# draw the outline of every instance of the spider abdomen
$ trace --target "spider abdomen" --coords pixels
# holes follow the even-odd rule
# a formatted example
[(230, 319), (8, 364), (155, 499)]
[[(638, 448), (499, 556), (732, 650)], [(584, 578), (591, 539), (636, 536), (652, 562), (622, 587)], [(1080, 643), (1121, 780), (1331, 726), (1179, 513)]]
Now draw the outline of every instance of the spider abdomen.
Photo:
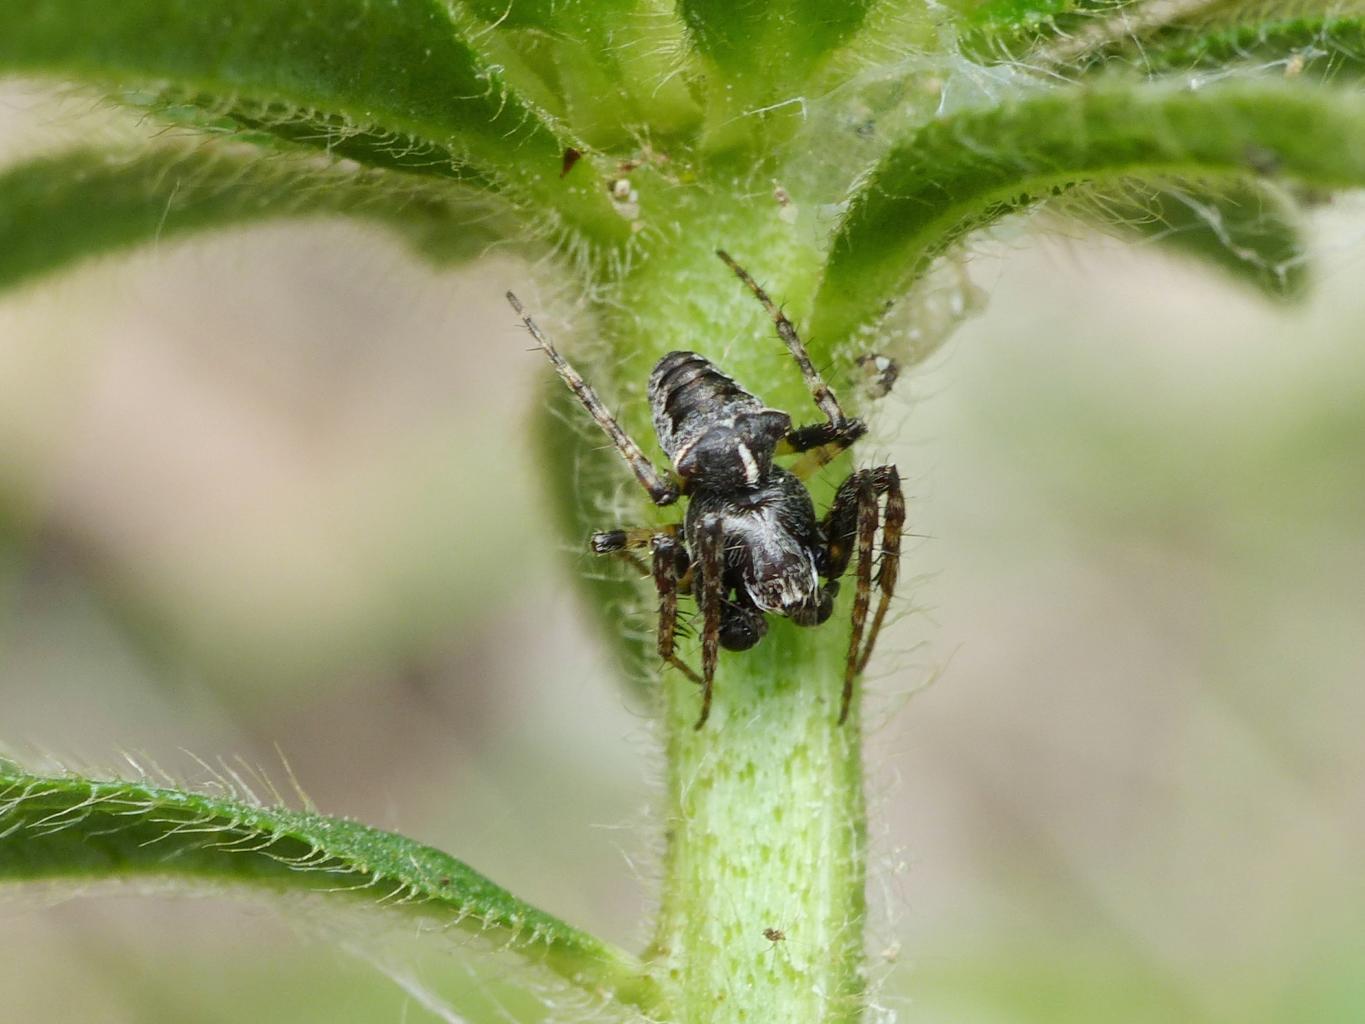
[(650, 377), (648, 391), (656, 433), (661, 446), (681, 476), (695, 483), (728, 488), (755, 488), (766, 484), (775, 447), (792, 427), (788, 414), (771, 409), (705, 358), (693, 352), (674, 351), (660, 359)]
[(655, 429), (665, 453), (672, 459), (710, 425), (723, 420), (733, 420), (737, 414), (761, 410), (763, 406), (759, 400), (702, 356), (687, 351), (674, 351), (661, 358), (652, 372), (648, 387)]

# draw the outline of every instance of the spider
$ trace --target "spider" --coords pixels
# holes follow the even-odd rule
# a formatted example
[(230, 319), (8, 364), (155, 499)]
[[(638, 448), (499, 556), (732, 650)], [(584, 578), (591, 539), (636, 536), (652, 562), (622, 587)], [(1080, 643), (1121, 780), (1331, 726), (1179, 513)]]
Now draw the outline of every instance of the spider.
[[(649, 378), (648, 393), (659, 443), (671, 461), (673, 473), (661, 474), (603, 404), (596, 392), (551, 344), (511, 291), (506, 297), (561, 378), (608, 436), (656, 506), (669, 506), (685, 495), (689, 500), (682, 524), (595, 532), (590, 541), (592, 552), (630, 557), (654, 578), (659, 601), (657, 648), (660, 658), (702, 687), (702, 706), (695, 727), (701, 729), (709, 716), (719, 647), (738, 652), (753, 647), (767, 633), (767, 614), (782, 615), (803, 626), (817, 626), (830, 618), (841, 578), (856, 555), (856, 590), (838, 723), (847, 719), (855, 679), (865, 668), (895, 591), (905, 510), (898, 470), (891, 464), (855, 471), (842, 482), (824, 518), (818, 520), (804, 478), (865, 435), (866, 425), (844, 415), (837, 398), (813, 365), (793, 325), (746, 270), (721, 249), (716, 252), (762, 304), (796, 362), (825, 421), (795, 428), (788, 413), (768, 407), (701, 355), (687, 351), (672, 351), (660, 359)], [(675, 654), (679, 591), (695, 597), (701, 618), (702, 670), (700, 676)], [(867, 621), (873, 587), (874, 539), (882, 529), (881, 555), (874, 578), (880, 601), (868, 627)], [(774, 456), (805, 453), (789, 470), (774, 464)], [(632, 552), (648, 548), (652, 565), (646, 568)]]

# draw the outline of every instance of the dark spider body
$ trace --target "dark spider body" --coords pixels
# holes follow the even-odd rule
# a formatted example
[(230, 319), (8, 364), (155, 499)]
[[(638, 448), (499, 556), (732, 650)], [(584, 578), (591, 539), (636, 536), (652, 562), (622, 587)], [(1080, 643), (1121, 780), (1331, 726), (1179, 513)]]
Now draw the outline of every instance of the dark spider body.
[(775, 449), (792, 427), (789, 414), (769, 408), (706, 359), (694, 353), (676, 351), (661, 357), (650, 376), (648, 391), (657, 437), (681, 478), (716, 491), (736, 490), (761, 486), (771, 466)]
[[(701, 524), (711, 515), (718, 519), (724, 542), (724, 590), (735, 592), (735, 607), (783, 615), (806, 627), (824, 622), (832, 610), (833, 593), (819, 581), (825, 564), (825, 540), (807, 489), (793, 474), (773, 466), (766, 482), (741, 493), (694, 492), (684, 520), (684, 534), (690, 547), (699, 545)], [(759, 639), (766, 628), (760, 615), (757, 620), (759, 633), (750, 643), (727, 643), (722, 635), (722, 646), (734, 650), (746, 649)], [(728, 607), (722, 607), (722, 629)]]
[(772, 463), (778, 445), (792, 429), (787, 413), (769, 408), (704, 358), (692, 352), (672, 352), (660, 359), (651, 376), (648, 391), (660, 444), (686, 485), (689, 502), (684, 521), (684, 535), (688, 549), (700, 550), (702, 524), (710, 519), (718, 520), (724, 549), (720, 644), (729, 651), (752, 647), (767, 631), (763, 613), (781, 614), (807, 626), (825, 621), (832, 610), (833, 592), (821, 588), (820, 573), (824, 560), (824, 540), (808, 490), (796, 477)]
[[(719, 647), (739, 652), (755, 645), (767, 632), (766, 614), (782, 615), (805, 627), (819, 625), (830, 617), (841, 578), (856, 555), (857, 579), (839, 722), (847, 717), (855, 677), (865, 669), (897, 581), (904, 502), (894, 465), (856, 471), (843, 481), (827, 514), (820, 520), (801, 477), (826, 463), (866, 433), (862, 421), (848, 418), (809, 358), (793, 326), (748, 273), (723, 252), (717, 252), (767, 309), (827, 420), (795, 429), (788, 413), (768, 407), (704, 357), (682, 350), (660, 358), (649, 379), (648, 393), (659, 443), (672, 463), (673, 475), (662, 476), (601, 402), (595, 391), (553, 347), (510, 292), (507, 297), (558, 373), (614, 443), (656, 505), (670, 505), (684, 495), (690, 499), (681, 526), (601, 531), (590, 540), (594, 552), (622, 554), (652, 574), (659, 597), (658, 651), (661, 658), (704, 687), (699, 729), (708, 717)], [(691, 591), (701, 615), (702, 672), (700, 676), (674, 653), (679, 593)], [(874, 562), (880, 601), (868, 627)], [(789, 470), (775, 464), (775, 456), (805, 453)], [(648, 569), (630, 552), (648, 547), (652, 563)], [(880, 528), (880, 558), (873, 546)]]

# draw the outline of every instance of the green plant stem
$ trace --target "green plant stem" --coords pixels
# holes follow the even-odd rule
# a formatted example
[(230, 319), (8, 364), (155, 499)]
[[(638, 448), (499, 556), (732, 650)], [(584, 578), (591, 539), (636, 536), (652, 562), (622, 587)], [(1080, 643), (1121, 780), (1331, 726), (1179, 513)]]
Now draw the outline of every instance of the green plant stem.
[[(857, 703), (846, 725), (836, 724), (848, 637), (849, 605), (847, 592), (829, 623), (813, 630), (774, 620), (765, 639), (750, 652), (721, 653), (710, 722), (695, 730), (701, 698), (697, 686), (671, 669), (662, 676), (667, 767), (666, 853), (660, 918), (648, 959), (676, 1024), (704, 1022), (829, 1022), (859, 1020), (862, 1001), (865, 832)], [(667, 351), (686, 348), (704, 354), (771, 405), (788, 410), (801, 423), (821, 418), (768, 314), (713, 253), (722, 246), (743, 263), (800, 325), (809, 310), (820, 264), (816, 235), (804, 222), (786, 223), (769, 187), (683, 194), (653, 189), (641, 179), (642, 202), (660, 229), (600, 310), (616, 364), (593, 375), (639, 440), (653, 440), (641, 388), (655, 360)], [(817, 509), (822, 511), (848, 466), (840, 463), (811, 482)], [(840, 363), (814, 338), (811, 357), (838, 381)], [(632, 505), (642, 519), (677, 522), (677, 509), (654, 511), (641, 501)], [(580, 462), (579, 495), (605, 485), (583, 480)], [(682, 643), (684, 657), (695, 657), (694, 637)], [(611, 466), (614, 483), (625, 478), (619, 466)]]
[(865, 826), (857, 707), (843, 727), (836, 724), (842, 657), (825, 638), (783, 622), (775, 626), (760, 648), (724, 660), (712, 722), (696, 731), (697, 687), (673, 676), (667, 684), (668, 834), (664, 901), (652, 954), (657, 978), (683, 1022), (856, 1021), (861, 1014), (865, 863)]

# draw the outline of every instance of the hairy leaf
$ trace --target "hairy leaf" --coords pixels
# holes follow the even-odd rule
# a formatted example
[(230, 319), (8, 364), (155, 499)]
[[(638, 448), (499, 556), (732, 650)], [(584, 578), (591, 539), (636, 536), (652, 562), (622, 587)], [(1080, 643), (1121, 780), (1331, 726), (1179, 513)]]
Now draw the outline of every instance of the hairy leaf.
[(1252, 182), (1237, 182), (1215, 190), (1195, 186), (1129, 191), (1103, 197), (1097, 221), (1103, 228), (1118, 224), (1129, 234), (1145, 238), (1174, 253), (1188, 255), (1275, 300), (1290, 300), (1302, 297), (1307, 281), (1304, 244), (1294, 206), (1279, 192)]
[(511, 0), (465, 0), (465, 6), (488, 24), (501, 29), (534, 29), (546, 34), (578, 40), (596, 52), (607, 53), (621, 43), (623, 33), (629, 34), (631, 21), (656, 20), (662, 5), (654, 0)]
[(996, 108), (965, 111), (930, 124), (892, 149), (861, 187), (837, 233), (817, 299), (811, 333), (832, 343), (877, 320), (950, 244), (1008, 214), (1078, 185), (1182, 177), (1242, 181), (1258, 176), (1281, 177), (1323, 189), (1365, 186), (1365, 97), (1275, 81), (1255, 81), (1192, 92), (1162, 86), (1071, 88), (1033, 96)]
[(1323, 79), (1360, 76), (1365, 70), (1365, 19), (1333, 15), (1313, 15), (1275, 21), (1226, 26), (1174, 27), (1144, 40), (1139, 51), (1121, 47), (1104, 56), (1132, 62), (1152, 73), (1204, 71), (1221, 72), (1236, 66), (1264, 69), (1290, 77), (1302, 75)]
[[(478, 47), (492, 60), (507, 65), (509, 82), (526, 85), (528, 73), (548, 87), (555, 103), (578, 135), (595, 147), (632, 151), (642, 133), (664, 140), (695, 124), (700, 115), (685, 78), (676, 74), (678, 55), (684, 51), (684, 28), (667, 0), (467, 0), (465, 7), (483, 20), (483, 29), (476, 33)], [(516, 55), (515, 62), (508, 62), (508, 52)]]
[(802, 84), (821, 59), (843, 43), (863, 24), (873, 0), (679, 0), (679, 9), (695, 46), (729, 76), (725, 86), (735, 88), (745, 100), (784, 98), (783, 93)]
[(965, 53), (980, 61), (1013, 60), (1043, 41), (1071, 31), (1101, 15), (1136, 5), (1130, 0), (989, 0), (972, 8), (962, 19), (960, 30), (961, 47)]
[(1325, 27), (1340, 26), (1348, 49), (1355, 16), (1343, 16), (1340, 7), (1329, 0), (1298, 0), (1293, 4), (1248, 4), (1233, 0), (989, 0), (963, 18), (961, 44), (964, 53), (981, 62), (1022, 61), (1024, 66), (1070, 77), (1087, 65), (1119, 61), (1142, 71), (1184, 70), (1206, 59), (1205, 67), (1216, 68), (1255, 60), (1258, 50), (1283, 58), (1295, 47), (1319, 57), (1311, 35)]
[(627, 1004), (645, 1006), (654, 998), (640, 964), (632, 957), (526, 903), (451, 856), (396, 834), (311, 812), (264, 806), (238, 797), (225, 798), (125, 781), (98, 781), (73, 775), (38, 776), (0, 759), (0, 884), (49, 880), (78, 881), (168, 879), (203, 885), (233, 885), (375, 906), (377, 912), (409, 914), (436, 925), (480, 936), (600, 997), (612, 997)]
[(445, 262), (473, 257), (521, 228), (508, 212), (499, 209), (496, 200), (453, 185), (432, 183), (379, 171), (340, 167), (325, 159), (266, 153), (248, 143), (218, 143), (193, 145), (164, 143), (154, 148), (130, 151), (82, 149), (32, 160), (0, 172), (0, 288), (13, 287), (41, 274), (102, 253), (197, 232), (268, 219), (342, 215), (379, 221), (392, 228), (430, 260)]
[(627, 229), (587, 170), (575, 178), (560, 179), (563, 154), (570, 141), (509, 90), (498, 69), (485, 65), (459, 35), (445, 5), (437, 0), (394, 0), (385, 4), (353, 0), (313, 0), (306, 4), (281, 4), (272, 0), (146, 0), (136, 3), (108, 3), (103, 0), (9, 0), (0, 7), (0, 73), (48, 74), (108, 89), (155, 88), (169, 101), (185, 102), (332, 148), (341, 145), (355, 159), (391, 167), (399, 154), (408, 168), (442, 175), (464, 169), (514, 195), (537, 200), (604, 239), (622, 239)]
[(541, 455), (540, 464), (548, 468), (543, 478), (552, 495), (560, 536), (574, 539), (577, 556), (574, 573), (587, 599), (586, 604), (616, 662), (617, 674), (640, 697), (646, 684), (655, 669), (653, 637), (642, 630), (653, 630), (655, 622), (640, 622), (640, 572), (626, 561), (590, 554), (587, 539), (593, 532), (612, 525), (594, 503), (582, 501), (582, 482), (619, 478), (621, 462), (616, 452), (600, 443), (595, 424), (583, 422), (583, 410), (557, 378), (545, 383), (546, 393), (534, 419), (535, 438)]

